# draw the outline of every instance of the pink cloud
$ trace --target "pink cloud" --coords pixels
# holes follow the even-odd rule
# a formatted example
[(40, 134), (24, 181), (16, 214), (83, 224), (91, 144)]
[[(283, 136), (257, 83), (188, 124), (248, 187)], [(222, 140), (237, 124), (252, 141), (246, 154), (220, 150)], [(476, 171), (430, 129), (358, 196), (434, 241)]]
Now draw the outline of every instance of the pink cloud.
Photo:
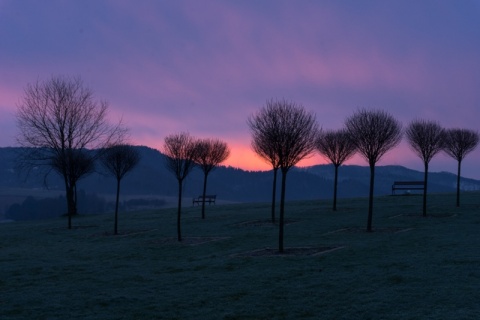
[(23, 91), (17, 90), (14, 88), (9, 87), (5, 86), (0, 83), (0, 110), (1, 110), (6, 113), (14, 113), (16, 109), (17, 105), (20, 100), (22, 95), (23, 95)]

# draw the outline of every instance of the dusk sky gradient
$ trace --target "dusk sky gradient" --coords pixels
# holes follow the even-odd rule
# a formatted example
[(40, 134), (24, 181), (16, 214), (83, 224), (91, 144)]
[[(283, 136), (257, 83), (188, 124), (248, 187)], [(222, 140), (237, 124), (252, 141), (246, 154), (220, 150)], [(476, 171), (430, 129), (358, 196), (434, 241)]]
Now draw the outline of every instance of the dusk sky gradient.
[[(165, 135), (186, 131), (199, 138), (219, 138), (227, 142), (232, 150), (226, 165), (248, 169), (266, 170), (270, 167), (251, 151), (247, 117), (262, 107), (269, 98), (293, 100), (314, 112), (322, 129), (340, 129), (346, 118), (360, 108), (384, 109), (406, 125), (414, 119), (434, 120), (447, 128), (457, 127), (478, 130), (480, 119), (480, 0), (428, 0), (416, 1), (402, 0), (278, 1), (272, 0), (212, 1), (208, 0), (150, 1), (95, 0), (63, 1), (0, 0), (0, 146), (15, 146), (15, 111), (27, 84), (56, 75), (80, 76), (97, 98), (108, 100), (111, 121), (122, 119), (130, 129), (132, 143), (161, 149)], [(423, 163), (404, 142), (383, 158), (379, 165), (402, 165), (422, 171)], [(465, 176), (480, 179), (480, 146), (465, 158), (462, 167)], [(433, 158), (429, 170), (456, 172), (456, 160), (442, 154)], [(315, 155), (299, 165), (327, 163), (320, 155)], [(363, 159), (356, 155), (348, 164), (367, 165)]]

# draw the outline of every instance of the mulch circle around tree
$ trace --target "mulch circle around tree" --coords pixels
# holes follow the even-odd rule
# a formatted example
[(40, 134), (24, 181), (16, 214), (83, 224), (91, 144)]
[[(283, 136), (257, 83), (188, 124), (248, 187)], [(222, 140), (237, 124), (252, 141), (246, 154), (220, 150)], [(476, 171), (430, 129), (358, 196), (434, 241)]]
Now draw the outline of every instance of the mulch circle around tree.
[(413, 228), (391, 227), (375, 228), (370, 232), (367, 231), (366, 228), (362, 227), (347, 227), (349, 228), (344, 228), (325, 233), (325, 234), (342, 233), (399, 233), (409, 231), (413, 229)]
[(283, 252), (280, 253), (278, 249), (269, 248), (265, 248), (247, 252), (243, 253), (233, 254), (229, 256), (233, 258), (240, 257), (242, 258), (247, 257), (288, 257), (311, 256), (316, 256), (328, 253), (344, 248), (343, 246), (341, 247), (295, 247), (285, 248)]
[(47, 230), (48, 232), (52, 233), (57, 231), (74, 230), (88, 229), (92, 228), (96, 228), (99, 226), (95, 225), (75, 225), (77, 226), (72, 226), (72, 228), (70, 229), (67, 227), (61, 227), (51, 228)]
[(231, 237), (186, 237), (182, 238), (182, 241), (178, 241), (178, 238), (174, 237), (167, 237), (169, 238), (164, 238), (150, 241), (151, 244), (160, 245), (185, 245), (194, 246), (221, 240), (229, 239)]
[[(274, 224), (271, 220), (254, 220), (246, 221), (234, 224), (234, 226), (241, 227), (265, 227), (263, 226), (270, 227), (275, 227), (279, 225), (278, 218)], [(298, 220), (286, 219), (284, 221), (284, 225), (287, 225), (292, 224), (298, 222)]]
[(110, 231), (100, 232), (102, 233), (96, 233), (90, 236), (91, 237), (111, 237), (109, 236), (116, 237), (123, 237), (132, 236), (149, 232), (157, 230), (158, 229), (134, 229), (132, 230), (120, 230), (117, 235)]
[(428, 216), (424, 217), (422, 213), (403, 213), (405, 214), (400, 214), (390, 217), (391, 218), (399, 218), (404, 217), (413, 218), (448, 218), (457, 216), (457, 214), (448, 213), (444, 214), (428, 214), (426, 215)]

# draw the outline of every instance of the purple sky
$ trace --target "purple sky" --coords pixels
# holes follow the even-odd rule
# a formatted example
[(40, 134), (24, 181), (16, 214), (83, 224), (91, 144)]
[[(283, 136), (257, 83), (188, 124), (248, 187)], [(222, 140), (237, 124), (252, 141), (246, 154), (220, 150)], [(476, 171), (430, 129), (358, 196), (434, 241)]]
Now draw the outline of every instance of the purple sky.
[[(315, 112), (319, 124), (325, 129), (337, 129), (343, 126), (345, 118), (361, 107), (386, 110), (406, 125), (414, 119), (436, 120), (445, 127), (458, 127), (478, 130), (480, 120), (480, 0), (444, 1), (439, 0), (293, 1), (195, 1), (99, 1), (95, 0), (63, 1), (0, 0), (0, 124), (2, 128), (0, 146), (13, 146), (16, 132), (14, 113), (26, 84), (58, 75), (79, 75), (97, 96), (109, 102), (112, 122), (122, 117), (131, 130), (131, 142), (161, 149), (165, 135), (187, 130), (196, 137), (213, 137), (225, 140), (232, 147), (232, 155), (226, 164), (247, 169), (269, 169), (250, 149), (250, 134), (245, 119), (272, 98), (285, 98), (296, 102)], [(380, 165), (396, 164), (423, 171), (422, 162), (408, 147), (405, 142), (381, 160)], [(464, 176), (480, 179), (480, 146), (463, 161)], [(456, 161), (440, 154), (431, 161), (431, 171), (456, 171)], [(300, 165), (325, 163), (322, 157), (316, 155)], [(347, 163), (366, 165), (362, 158), (356, 157)]]

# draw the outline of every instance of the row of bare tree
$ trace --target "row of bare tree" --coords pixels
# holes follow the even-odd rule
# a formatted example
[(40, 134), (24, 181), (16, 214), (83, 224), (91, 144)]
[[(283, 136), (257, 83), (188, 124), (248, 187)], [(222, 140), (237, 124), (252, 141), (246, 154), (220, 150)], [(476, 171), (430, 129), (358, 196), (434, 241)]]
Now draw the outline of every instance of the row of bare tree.
[(185, 179), (194, 167), (197, 166), (201, 169), (204, 175), (203, 191), (202, 196), (202, 219), (205, 219), (205, 201), (207, 186), (207, 179), (210, 172), (219, 164), (228, 158), (230, 151), (226, 143), (218, 139), (197, 139), (185, 132), (170, 135), (165, 138), (163, 151), (167, 158), (166, 166), (175, 176), (178, 182), (178, 196), (177, 219), (177, 233), (178, 241), (182, 241), (181, 224), (181, 211), (182, 203), (183, 183)]
[[(112, 126), (107, 120), (107, 102), (94, 100), (92, 91), (84, 86), (79, 78), (53, 77), (49, 80), (27, 85), (23, 99), (19, 104), (16, 116), (20, 133), (17, 138), (18, 144), (24, 148), (19, 162), (23, 168), (46, 168), (46, 176), (53, 170), (64, 178), (68, 212), (68, 228), (72, 228), (71, 219), (77, 213), (76, 187), (79, 180), (94, 171), (96, 161), (100, 160), (106, 170), (117, 179), (117, 194), (114, 232), (117, 233), (118, 201), (121, 179), (138, 164), (140, 156), (126, 141), (128, 132), (121, 122)], [(314, 114), (306, 111), (304, 107), (288, 100), (269, 100), (265, 107), (249, 117), (247, 121), (252, 133), (252, 149), (272, 166), (274, 176), (273, 183), (271, 217), (275, 223), (276, 182), (278, 168), (282, 172), (279, 224), (279, 251), (283, 251), (284, 219), (287, 172), (300, 161), (317, 150), (335, 165), (334, 202), (332, 209), (336, 210), (336, 196), (338, 167), (357, 152), (363, 156), (369, 164), (371, 173), (367, 230), (372, 232), (373, 197), (375, 166), (385, 153), (394, 147), (401, 141), (403, 134), (402, 125), (385, 111), (361, 109), (346, 119), (344, 130), (322, 132), (317, 123)], [(167, 157), (166, 165), (179, 182), (177, 226), (178, 240), (181, 241), (181, 203), (183, 182), (193, 168), (198, 165), (204, 173), (203, 199), (205, 200), (208, 174), (228, 157), (230, 152), (226, 143), (217, 139), (197, 139), (186, 133), (168, 135), (164, 141), (164, 153)], [(405, 130), (407, 138), (416, 154), (420, 156), (425, 165), (425, 185), (422, 214), (426, 215), (426, 205), (428, 165), (434, 155), (443, 150), (458, 161), (457, 202), (459, 207), (460, 173), (461, 163), (465, 156), (477, 146), (479, 139), (478, 132), (465, 129), (442, 129), (438, 123), (416, 119)], [(205, 218), (205, 201), (202, 205), (202, 218)]]
[(114, 126), (107, 122), (107, 114), (108, 104), (104, 101), (98, 101), (94, 99), (92, 91), (84, 86), (80, 78), (54, 77), (47, 81), (40, 81), (26, 86), (23, 98), (18, 106), (16, 115), (17, 125), (20, 131), (16, 141), (23, 148), (17, 164), (28, 172), (33, 169), (39, 169), (45, 172), (45, 177), (52, 171), (56, 172), (63, 178), (66, 192), (68, 219), (68, 228), (72, 229), (72, 218), (77, 212), (77, 206), (76, 187), (79, 180), (95, 170), (95, 163), (108, 147), (121, 144), (126, 138), (127, 130), (120, 122)]
[[(98, 160), (107, 172), (115, 177), (117, 185), (115, 213), (114, 234), (118, 234), (118, 209), (121, 179), (137, 165), (140, 160), (140, 155), (134, 147), (126, 143), (128, 130), (124, 127), (121, 121), (115, 125), (108, 124), (107, 117), (107, 102), (94, 100), (92, 91), (84, 86), (80, 78), (53, 77), (49, 80), (27, 85), (23, 99), (18, 106), (16, 117), (20, 133), (17, 138), (18, 145), (24, 147), (18, 163), (22, 169), (43, 168), (46, 177), (52, 170), (63, 177), (65, 184), (68, 218), (68, 228), (72, 229), (72, 218), (77, 212), (76, 188), (78, 181), (96, 170), (95, 164)], [(165, 137), (164, 151), (167, 158), (166, 167), (173, 172), (179, 183), (178, 216), (178, 239), (181, 240), (180, 216), (183, 181), (194, 166), (200, 167), (204, 174), (203, 199), (205, 198), (208, 174), (229, 156), (230, 151), (226, 143), (217, 139), (195, 139), (186, 132)], [(205, 201), (202, 202), (202, 218), (205, 218)]]
[[(402, 124), (385, 111), (361, 109), (345, 120), (345, 128), (323, 132), (317, 125), (314, 114), (306, 111), (304, 107), (293, 102), (284, 99), (267, 101), (266, 106), (250, 117), (247, 121), (252, 133), (252, 148), (258, 155), (272, 165), (273, 173), (273, 186), (271, 212), (272, 222), (275, 222), (276, 182), (278, 168), (282, 174), (279, 222), (279, 251), (283, 252), (285, 187), (288, 170), (301, 160), (311, 155), (317, 150), (334, 165), (335, 172), (333, 210), (337, 210), (337, 190), (338, 168), (342, 164), (356, 153), (364, 157), (370, 168), (370, 183), (367, 231), (372, 232), (374, 179), (376, 164), (387, 152), (399, 144), (403, 135)], [(408, 140), (414, 152), (423, 160), (425, 168), (423, 202), (423, 215), (426, 216), (427, 205), (428, 165), (434, 155), (443, 150), (458, 161), (457, 194), (457, 206), (459, 206), (460, 178), (461, 163), (465, 156), (478, 145), (479, 137), (477, 132), (466, 129), (443, 129), (438, 123), (424, 120), (415, 120), (409, 124), (405, 131)]]

